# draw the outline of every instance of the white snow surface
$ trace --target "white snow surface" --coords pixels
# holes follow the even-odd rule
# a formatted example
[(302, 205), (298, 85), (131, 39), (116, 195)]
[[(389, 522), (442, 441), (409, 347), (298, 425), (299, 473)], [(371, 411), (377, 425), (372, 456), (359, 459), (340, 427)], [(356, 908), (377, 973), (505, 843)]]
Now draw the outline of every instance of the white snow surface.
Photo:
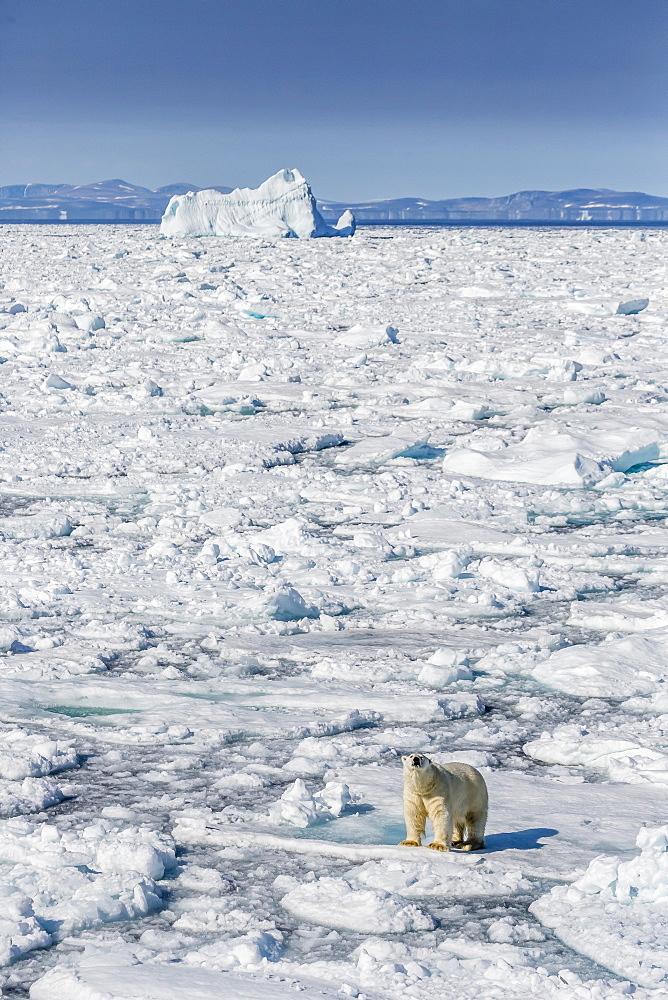
[[(372, 1000), (664, 999), (666, 990), (665, 835), (637, 832), (663, 828), (668, 774), (668, 439), (667, 234), (661, 230), (361, 228), (351, 240), (282, 239), (319, 231), (308, 187), (296, 173), (270, 182), (271, 198), (178, 196), (188, 225), (174, 234), (148, 226), (2, 225), (0, 252), (0, 975), (3, 996), (76, 1000), (355, 996)], [(479, 767), (491, 791), (486, 850), (478, 853), (403, 847), (401, 756), (414, 751)], [(215, 232), (264, 226), (255, 239), (203, 239), (187, 233)]]
[(325, 223), (317, 208), (315, 199), (307, 182), (298, 170), (283, 169), (266, 180), (257, 189), (241, 188), (226, 194), (213, 190), (202, 190), (172, 197), (165, 210), (161, 224), (161, 232), (169, 237), (225, 236), (229, 237), (250, 236), (270, 238), (290, 236), (302, 238), (329, 236), (349, 236), (355, 233), (355, 220), (350, 210), (344, 213), (334, 227)]
[[(137, 964), (121, 966), (108, 959), (108, 964), (92, 965), (77, 969), (58, 965), (32, 986), (30, 993), (31, 1000), (140, 1000), (209, 1000), (214, 997), (223, 1000), (292, 1000), (295, 994), (294, 980), (280, 977), (252, 978), (166, 964), (141, 965)], [(337, 997), (337, 993), (326, 989), (320, 982), (309, 987), (300, 986), (300, 996), (305, 1000), (320, 1000)]]

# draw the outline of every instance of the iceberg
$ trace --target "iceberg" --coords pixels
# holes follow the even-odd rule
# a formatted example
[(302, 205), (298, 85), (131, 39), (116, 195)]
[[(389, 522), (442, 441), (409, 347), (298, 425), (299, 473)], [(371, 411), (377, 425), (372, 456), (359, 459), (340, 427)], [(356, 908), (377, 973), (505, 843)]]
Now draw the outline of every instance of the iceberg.
[(239, 188), (226, 195), (213, 189), (176, 195), (169, 201), (161, 222), (161, 233), (166, 236), (185, 237), (211, 235), (220, 236), (296, 237), (300, 238), (342, 236), (351, 236), (355, 231), (355, 220), (351, 211), (345, 211), (334, 227), (326, 223), (317, 209), (315, 199), (307, 182), (298, 170), (283, 169), (265, 181), (257, 189)]

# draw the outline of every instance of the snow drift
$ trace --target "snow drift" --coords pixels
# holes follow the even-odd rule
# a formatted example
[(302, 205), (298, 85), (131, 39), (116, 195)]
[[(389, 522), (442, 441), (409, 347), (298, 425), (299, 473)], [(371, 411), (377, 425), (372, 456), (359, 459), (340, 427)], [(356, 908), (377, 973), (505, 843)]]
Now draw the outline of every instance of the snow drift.
[(256, 189), (242, 188), (225, 195), (215, 190), (205, 190), (172, 197), (162, 218), (161, 231), (163, 235), (180, 237), (209, 235), (228, 236), (296, 237), (301, 238), (339, 236), (349, 236), (355, 232), (355, 219), (350, 211), (346, 211), (334, 226), (328, 225), (317, 210), (316, 201), (307, 182), (298, 170), (284, 169), (269, 178)]

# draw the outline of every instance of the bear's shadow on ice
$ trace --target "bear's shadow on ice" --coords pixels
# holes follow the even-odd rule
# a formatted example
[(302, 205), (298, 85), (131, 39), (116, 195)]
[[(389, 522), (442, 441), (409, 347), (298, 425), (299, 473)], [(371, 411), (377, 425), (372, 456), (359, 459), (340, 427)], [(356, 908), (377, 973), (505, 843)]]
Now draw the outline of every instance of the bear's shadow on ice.
[(532, 828), (524, 830), (485, 835), (485, 844), (487, 852), (493, 852), (511, 849), (526, 850), (543, 848), (546, 844), (540, 843), (541, 839), (556, 836), (559, 831), (553, 828)]

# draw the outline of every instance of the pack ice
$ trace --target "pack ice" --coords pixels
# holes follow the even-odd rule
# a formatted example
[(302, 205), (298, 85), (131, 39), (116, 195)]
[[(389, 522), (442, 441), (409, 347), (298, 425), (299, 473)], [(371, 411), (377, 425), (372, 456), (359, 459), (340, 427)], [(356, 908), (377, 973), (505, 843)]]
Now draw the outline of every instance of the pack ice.
[(283, 169), (262, 183), (257, 189), (243, 188), (224, 194), (214, 190), (202, 190), (172, 197), (165, 210), (161, 224), (161, 231), (165, 236), (184, 237), (213, 235), (222, 236), (302, 237), (352, 236), (355, 231), (355, 220), (350, 210), (344, 213), (335, 226), (327, 225), (317, 209), (315, 199), (307, 182), (298, 170)]
[[(278, 239), (322, 231), (308, 188), (295, 171), (250, 194), (180, 196), (165, 235), (148, 226), (2, 225), (0, 249), (0, 988), (4, 998), (188, 1000), (363, 997), (373, 1000), (661, 1000), (666, 996), (665, 793), (668, 786), (668, 358), (665, 230), (363, 228), (350, 240)], [(491, 793), (486, 849), (472, 854), (403, 847), (401, 756), (415, 751), (480, 767)], [(201, 239), (186, 233), (258, 231), (259, 239)]]
[(618, 857), (602, 855), (591, 862), (583, 876), (568, 886), (558, 886), (532, 904), (531, 910), (546, 926), (553, 928), (560, 938), (623, 977), (648, 986), (668, 982), (668, 935), (665, 919), (665, 905), (668, 894), (668, 826), (656, 828), (642, 827), (636, 841), (641, 854), (625, 862)]

